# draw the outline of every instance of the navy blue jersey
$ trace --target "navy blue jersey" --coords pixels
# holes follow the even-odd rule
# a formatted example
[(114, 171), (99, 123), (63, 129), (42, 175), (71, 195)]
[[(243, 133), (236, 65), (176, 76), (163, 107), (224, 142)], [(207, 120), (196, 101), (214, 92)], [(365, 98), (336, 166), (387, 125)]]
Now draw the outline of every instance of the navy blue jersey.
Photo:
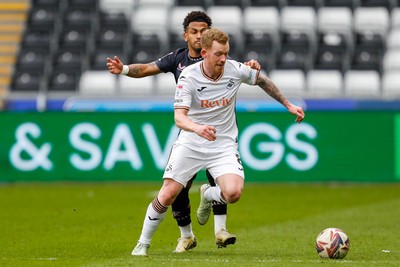
[(162, 57), (155, 61), (156, 65), (158, 66), (161, 71), (166, 72), (164, 73), (170, 72), (174, 74), (175, 80), (177, 83), (180, 73), (181, 75), (182, 70), (186, 67), (202, 60), (204, 59), (201, 56), (196, 58), (191, 58), (189, 55), (189, 49), (187, 48), (180, 48)]

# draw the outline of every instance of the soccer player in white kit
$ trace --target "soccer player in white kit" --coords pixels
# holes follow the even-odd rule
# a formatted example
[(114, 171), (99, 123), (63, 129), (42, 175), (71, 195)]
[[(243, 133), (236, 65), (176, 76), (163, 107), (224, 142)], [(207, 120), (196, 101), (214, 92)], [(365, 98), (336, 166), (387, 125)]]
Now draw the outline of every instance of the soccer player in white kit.
[(164, 218), (168, 208), (193, 175), (202, 169), (207, 169), (215, 179), (217, 186), (212, 187), (207, 184), (201, 186), (201, 199), (197, 215), (207, 219), (210, 214), (212, 202), (233, 203), (239, 201), (244, 185), (244, 174), (238, 150), (236, 117), (235, 108), (237, 91), (242, 82), (259, 86), (272, 97), (286, 107), (288, 111), (296, 116), (296, 122), (300, 123), (304, 118), (304, 112), (302, 108), (289, 102), (269, 78), (243, 64), (233, 60), (228, 60), (229, 46), (229, 36), (217, 28), (205, 31), (201, 37), (202, 47), (201, 54), (204, 60), (185, 68), (181, 74), (177, 83), (174, 106), (175, 124), (181, 131), (172, 149), (163, 177), (163, 184), (157, 196), (148, 207), (139, 241), (131, 254), (137, 256), (147, 256), (151, 239), (160, 223)]

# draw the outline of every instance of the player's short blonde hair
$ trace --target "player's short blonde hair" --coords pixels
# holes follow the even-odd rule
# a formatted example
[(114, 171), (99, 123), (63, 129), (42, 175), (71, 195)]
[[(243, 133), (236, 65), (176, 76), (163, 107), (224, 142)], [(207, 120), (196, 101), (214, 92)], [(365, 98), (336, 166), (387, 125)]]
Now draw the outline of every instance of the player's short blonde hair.
[(216, 28), (211, 29), (207, 30), (202, 34), (201, 40), (201, 43), (203, 48), (211, 48), (214, 40), (221, 44), (226, 44), (229, 40), (229, 35), (224, 32)]

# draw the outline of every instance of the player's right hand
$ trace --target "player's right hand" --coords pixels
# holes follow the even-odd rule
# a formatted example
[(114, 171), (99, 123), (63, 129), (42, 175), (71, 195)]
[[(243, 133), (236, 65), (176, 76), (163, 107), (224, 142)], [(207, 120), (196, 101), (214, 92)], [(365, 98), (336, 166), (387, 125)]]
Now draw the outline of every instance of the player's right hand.
[(200, 126), (196, 128), (195, 133), (200, 136), (210, 141), (215, 141), (216, 139), (216, 131), (215, 127), (207, 125), (198, 125)]
[(110, 73), (115, 74), (120, 74), (122, 70), (123, 66), (123, 64), (121, 60), (116, 56), (114, 56), (114, 59), (108, 58), (107, 59), (107, 67), (110, 72)]

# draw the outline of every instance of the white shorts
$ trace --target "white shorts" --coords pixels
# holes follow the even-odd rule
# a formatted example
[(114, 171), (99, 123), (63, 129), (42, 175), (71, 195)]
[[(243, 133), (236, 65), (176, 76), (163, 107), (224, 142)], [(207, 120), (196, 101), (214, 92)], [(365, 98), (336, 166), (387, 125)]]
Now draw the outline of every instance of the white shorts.
[(204, 148), (198, 149), (191, 149), (181, 144), (174, 144), (164, 173), (163, 178), (170, 178), (181, 184), (185, 187), (190, 179), (198, 172), (203, 169), (207, 169), (215, 179), (222, 175), (230, 173), (236, 174), (244, 178), (244, 172), (239, 153), (236, 147), (234, 147), (222, 150), (212, 150)]

